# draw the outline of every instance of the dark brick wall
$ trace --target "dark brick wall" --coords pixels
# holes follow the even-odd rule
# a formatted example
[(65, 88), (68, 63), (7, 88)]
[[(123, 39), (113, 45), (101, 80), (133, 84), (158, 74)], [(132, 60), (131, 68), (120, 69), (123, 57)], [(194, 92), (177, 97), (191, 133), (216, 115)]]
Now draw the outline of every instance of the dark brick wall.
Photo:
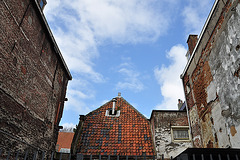
[[(47, 150), (54, 150), (57, 139), (57, 132), (60, 119), (61, 119), (68, 80), (70, 79), (63, 62), (56, 51), (56, 47), (48, 31), (35, 1), (24, 0), (20, 1), (8, 0), (2, 0), (0, 3), (0, 73), (0, 126), (1, 130), (10, 134), (32, 145)], [(1, 139), (0, 135), (0, 140), (2, 145), (7, 144), (5, 139)]]

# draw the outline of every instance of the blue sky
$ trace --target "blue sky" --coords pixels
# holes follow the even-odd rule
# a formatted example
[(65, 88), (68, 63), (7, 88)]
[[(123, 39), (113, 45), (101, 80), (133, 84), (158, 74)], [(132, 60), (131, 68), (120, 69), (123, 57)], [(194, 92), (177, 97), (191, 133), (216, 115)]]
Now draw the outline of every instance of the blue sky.
[(61, 125), (66, 127), (75, 126), (79, 120), (79, 115), (85, 115), (91, 111), (96, 109), (116, 96), (120, 91), (124, 98), (144, 115), (149, 118), (153, 109), (170, 110), (177, 109), (177, 99), (184, 99), (183, 91), (180, 76), (187, 62), (185, 55), (187, 51), (187, 45), (186, 41), (189, 34), (197, 34), (199, 35), (215, 0), (106, 0), (49, 0), (44, 12), (54, 36), (73, 77), (73, 80), (69, 82), (67, 93), (68, 100), (65, 104)]

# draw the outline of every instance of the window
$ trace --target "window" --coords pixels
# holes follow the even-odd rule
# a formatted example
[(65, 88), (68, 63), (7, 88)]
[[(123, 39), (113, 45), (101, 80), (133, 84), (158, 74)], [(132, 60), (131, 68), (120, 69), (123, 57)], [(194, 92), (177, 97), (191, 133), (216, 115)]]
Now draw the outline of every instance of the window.
[(115, 110), (113, 114), (112, 109), (113, 108), (106, 110), (106, 112), (105, 116), (115, 117), (119, 117), (120, 115), (120, 110)]
[(38, 0), (41, 10), (42, 8), (42, 11), (47, 3), (47, 1), (45, 0)]
[(44, 2), (43, 4), (43, 0), (40, 0), (40, 7), (43, 8)]
[(191, 56), (190, 53), (190, 51), (188, 50), (185, 56), (186, 56), (187, 60), (189, 60)]
[(173, 141), (189, 141), (190, 139), (189, 127), (185, 126), (172, 126), (171, 130), (172, 136)]
[(186, 89), (188, 95), (190, 92), (190, 85), (189, 80), (186, 84)]

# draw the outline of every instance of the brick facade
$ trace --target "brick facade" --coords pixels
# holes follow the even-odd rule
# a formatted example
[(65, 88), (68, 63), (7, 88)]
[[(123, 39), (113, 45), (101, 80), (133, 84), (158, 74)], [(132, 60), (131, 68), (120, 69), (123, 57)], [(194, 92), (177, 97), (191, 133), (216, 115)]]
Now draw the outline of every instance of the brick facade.
[[(46, 21), (41, 9), (36, 1), (28, 0), (17, 1), (11, 0), (1, 0), (0, 4), (0, 76), (0, 125), (1, 131), (0, 136), (1, 146), (9, 147), (13, 145), (17, 148), (23, 149), (31, 145), (44, 150), (54, 150), (57, 139), (58, 127), (62, 114), (68, 80), (70, 80), (71, 76), (58, 48)], [(18, 139), (29, 145), (22, 145), (18, 144)]]

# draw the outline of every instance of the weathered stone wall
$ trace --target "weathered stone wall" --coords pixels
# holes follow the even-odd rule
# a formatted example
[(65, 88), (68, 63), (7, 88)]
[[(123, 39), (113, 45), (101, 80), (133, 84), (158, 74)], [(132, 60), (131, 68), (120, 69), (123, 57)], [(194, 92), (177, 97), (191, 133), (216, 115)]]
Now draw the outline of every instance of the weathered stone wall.
[(150, 120), (152, 126), (152, 130), (158, 159), (162, 158), (163, 154), (165, 159), (169, 159), (176, 156), (187, 148), (192, 146), (191, 141), (179, 141), (177, 142), (172, 140), (171, 127), (174, 126), (184, 126), (188, 127), (189, 126), (188, 122), (187, 113), (184, 111), (167, 111), (161, 110), (163, 111), (157, 110), (153, 110)]
[[(213, 78), (213, 85), (212, 89), (218, 96), (220, 103), (218, 110), (220, 110), (219, 114), (213, 116), (215, 134), (219, 137), (219, 147), (225, 147), (230, 145), (232, 147), (240, 147), (240, 5), (238, 0), (238, 4), (233, 9), (229, 11), (229, 17), (231, 18), (226, 17), (226, 21), (223, 27), (223, 31), (219, 34), (209, 57), (209, 63), (211, 71)], [(217, 126), (220, 118), (223, 122), (225, 120), (225, 126), (221, 127)], [(225, 142), (225, 138), (229, 140), (229, 142)]]
[[(8, 147), (7, 145), (13, 145), (12, 136), (34, 146), (47, 150), (54, 150), (57, 139), (57, 135), (58, 125), (61, 118), (64, 102), (67, 84), (71, 76), (66, 70), (64, 63), (57, 53), (55, 45), (45, 23), (42, 18), (41, 11), (38, 7), (35, 1), (29, 0), (16, 1), (12, 0), (2, 0), (0, 3), (0, 85), (0, 124), (1, 132), (0, 139), (1, 145)], [(6, 136), (8, 132), (11, 136)], [(16, 139), (13, 143), (17, 143)]]
[[(186, 72), (183, 76), (184, 87), (187, 103), (189, 108), (189, 112), (192, 130), (193, 141), (194, 147), (216, 148), (235, 147), (240, 148), (240, 72), (240, 15), (240, 5), (238, 0), (229, 0), (227, 1), (218, 1), (209, 22), (201, 39), (200, 40), (193, 58)], [(186, 90), (188, 85), (190, 89), (190, 92)]]

